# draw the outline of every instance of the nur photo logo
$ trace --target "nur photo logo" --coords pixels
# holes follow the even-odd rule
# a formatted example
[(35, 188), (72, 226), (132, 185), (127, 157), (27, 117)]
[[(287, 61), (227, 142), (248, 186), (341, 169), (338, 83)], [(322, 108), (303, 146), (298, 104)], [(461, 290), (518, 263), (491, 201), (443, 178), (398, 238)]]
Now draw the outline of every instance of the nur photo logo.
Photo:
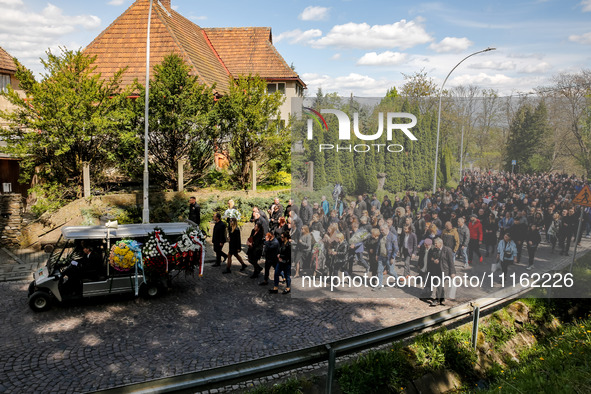
[[(319, 125), (320, 129), (326, 132), (330, 132), (326, 121), (322, 114), (331, 114), (336, 116), (338, 121), (338, 139), (344, 141), (351, 140), (351, 121), (348, 115), (342, 111), (334, 109), (321, 109), (320, 112), (304, 106), (303, 110), (311, 116), (307, 121), (307, 139), (312, 140), (314, 135), (313, 124), (315, 122)], [(388, 112), (386, 115), (386, 137), (387, 141), (391, 141), (395, 130), (400, 130), (412, 141), (418, 140), (415, 136), (409, 129), (413, 127), (417, 124), (417, 119), (413, 114), (402, 112)], [(357, 144), (353, 145), (327, 144), (319, 144), (319, 151), (334, 150), (338, 152), (343, 151), (363, 153), (375, 148), (377, 152), (386, 151), (395, 153), (403, 151), (404, 147), (399, 144)], [(361, 133), (359, 126), (359, 112), (353, 113), (353, 132), (356, 137), (363, 141), (375, 141), (382, 137), (384, 130), (384, 112), (378, 113), (378, 131), (370, 135)], [(404, 118), (412, 120), (408, 123), (395, 123), (395, 120)]]

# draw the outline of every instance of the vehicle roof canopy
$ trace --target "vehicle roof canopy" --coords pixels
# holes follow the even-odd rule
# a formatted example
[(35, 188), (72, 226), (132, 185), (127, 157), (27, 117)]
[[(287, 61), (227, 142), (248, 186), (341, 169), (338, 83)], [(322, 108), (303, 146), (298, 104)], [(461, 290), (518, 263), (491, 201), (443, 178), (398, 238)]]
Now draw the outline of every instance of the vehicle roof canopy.
[[(149, 224), (132, 224), (120, 225), (116, 228), (110, 228), (110, 238), (138, 238), (147, 236), (157, 228), (161, 228), (166, 235), (179, 235), (185, 232), (190, 227), (190, 223), (151, 223)], [(108, 230), (106, 226), (71, 226), (62, 228), (62, 233), (65, 239), (106, 239)]]

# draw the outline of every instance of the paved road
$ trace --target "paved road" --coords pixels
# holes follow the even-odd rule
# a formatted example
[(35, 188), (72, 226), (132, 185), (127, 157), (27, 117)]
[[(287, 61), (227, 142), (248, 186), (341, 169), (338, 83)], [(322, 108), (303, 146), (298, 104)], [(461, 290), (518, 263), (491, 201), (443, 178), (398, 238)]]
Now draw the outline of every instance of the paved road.
[[(431, 308), (415, 298), (351, 299), (310, 299), (268, 294), (267, 289), (248, 278), (251, 268), (244, 273), (236, 271), (229, 275), (222, 275), (221, 270), (208, 265), (204, 277), (177, 278), (174, 288), (161, 298), (150, 300), (127, 298), (103, 299), (56, 307), (45, 313), (35, 314), (27, 307), (27, 281), (9, 281), (0, 283), (0, 320), (3, 324), (0, 339), (0, 392), (15, 393), (78, 393), (205, 369), (319, 344), (367, 332), (430, 314), (444, 307)], [(551, 256), (544, 244), (539, 251), (541, 264), (554, 265), (566, 261), (567, 257)], [(583, 240), (583, 251), (591, 247), (589, 240)], [(526, 272), (523, 265), (515, 269)]]

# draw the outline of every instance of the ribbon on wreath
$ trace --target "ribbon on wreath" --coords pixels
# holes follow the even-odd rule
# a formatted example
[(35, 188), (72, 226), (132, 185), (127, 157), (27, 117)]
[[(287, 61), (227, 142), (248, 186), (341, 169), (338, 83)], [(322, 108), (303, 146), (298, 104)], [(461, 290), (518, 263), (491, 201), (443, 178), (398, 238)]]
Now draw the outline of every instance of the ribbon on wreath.
[(200, 248), (200, 252), (199, 269), (199, 277), (203, 276), (204, 261), (205, 255), (205, 249), (202, 241), (199, 239), (193, 236), (189, 235), (189, 236), (193, 243), (197, 244)]
[[(143, 270), (142, 256), (141, 247), (142, 244), (132, 239), (128, 246), (133, 252), (136, 258), (135, 271), (135, 295), (138, 297), (139, 291), (138, 269)], [(145, 276), (146, 275), (142, 275), (143, 280), (144, 284), (146, 283)]]
[(168, 259), (165, 253), (164, 254), (160, 245), (160, 231), (158, 230), (155, 231), (156, 248), (161, 255), (165, 259), (166, 263), (166, 273), (168, 273)]

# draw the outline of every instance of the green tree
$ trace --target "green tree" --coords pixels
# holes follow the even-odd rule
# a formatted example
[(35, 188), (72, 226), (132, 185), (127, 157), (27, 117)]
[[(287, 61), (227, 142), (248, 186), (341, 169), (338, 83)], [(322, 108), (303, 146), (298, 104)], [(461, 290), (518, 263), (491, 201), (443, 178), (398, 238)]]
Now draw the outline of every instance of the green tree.
[(527, 173), (545, 171), (549, 170), (551, 164), (550, 157), (552, 153), (551, 149), (546, 142), (547, 137), (550, 133), (550, 129), (548, 123), (546, 106), (542, 100), (535, 109), (528, 104), (522, 104), (517, 111), (509, 127), (509, 135), (506, 147), (506, 155), (507, 161), (505, 164), (505, 170), (511, 170), (511, 160), (517, 160), (519, 172)]
[(587, 177), (591, 177), (591, 135), (589, 125), (589, 114), (591, 110), (591, 69), (583, 69), (574, 73), (561, 73), (552, 77), (553, 83), (550, 87), (542, 87), (540, 91), (548, 105), (551, 115), (552, 126), (554, 130), (554, 138), (550, 145), (555, 147), (553, 158), (560, 159), (558, 164), (560, 168), (572, 170), (573, 163), (581, 166)]
[[(215, 129), (212, 114), (214, 103), (214, 97), (212, 89), (200, 83), (196, 77), (189, 74), (190, 68), (178, 54), (170, 54), (164, 58), (161, 64), (154, 66), (154, 75), (150, 83), (149, 128), (148, 144), (150, 157), (149, 169), (155, 182), (169, 188), (174, 188), (177, 184), (177, 164), (179, 160), (185, 160), (184, 182), (187, 184), (198, 180), (205, 176), (214, 159)], [(145, 101), (145, 88), (139, 85), (140, 99), (136, 101), (137, 127), (138, 133), (143, 136)]]
[(3, 151), (21, 159), (22, 181), (29, 181), (35, 173), (42, 183), (62, 185), (64, 191), (69, 190), (72, 197), (77, 187), (79, 196), (81, 191), (83, 163), (89, 163), (91, 176), (95, 179), (103, 173), (104, 169), (115, 162), (117, 149), (120, 143), (134, 139), (134, 132), (123, 126), (129, 123), (132, 113), (125, 109), (126, 93), (120, 90), (120, 81), (124, 70), (117, 71), (111, 79), (102, 80), (101, 75), (95, 72), (94, 57), (85, 56), (80, 50), (75, 51), (60, 48), (60, 55), (47, 51), (47, 59), (41, 59), (45, 71), (40, 82), (36, 81), (34, 74), (15, 59), (17, 68), (16, 77), (20, 82), (20, 87), (26, 96), (21, 98), (16, 91), (9, 87), (7, 92), (1, 94), (16, 108), (12, 111), (1, 111), (0, 116), (10, 123), (10, 129), (0, 129), (0, 136), (7, 144)]
[(269, 95), (266, 90), (266, 82), (258, 76), (241, 76), (230, 81), (230, 91), (218, 101), (215, 107), (215, 115), (218, 122), (222, 140), (227, 141), (233, 178), (239, 187), (246, 188), (249, 181), (249, 171), (251, 161), (256, 161), (259, 168), (264, 169), (270, 160), (277, 156), (278, 152), (282, 152), (281, 145), (286, 141), (290, 141), (289, 130), (280, 119), (280, 107), (284, 99), (279, 91)]

